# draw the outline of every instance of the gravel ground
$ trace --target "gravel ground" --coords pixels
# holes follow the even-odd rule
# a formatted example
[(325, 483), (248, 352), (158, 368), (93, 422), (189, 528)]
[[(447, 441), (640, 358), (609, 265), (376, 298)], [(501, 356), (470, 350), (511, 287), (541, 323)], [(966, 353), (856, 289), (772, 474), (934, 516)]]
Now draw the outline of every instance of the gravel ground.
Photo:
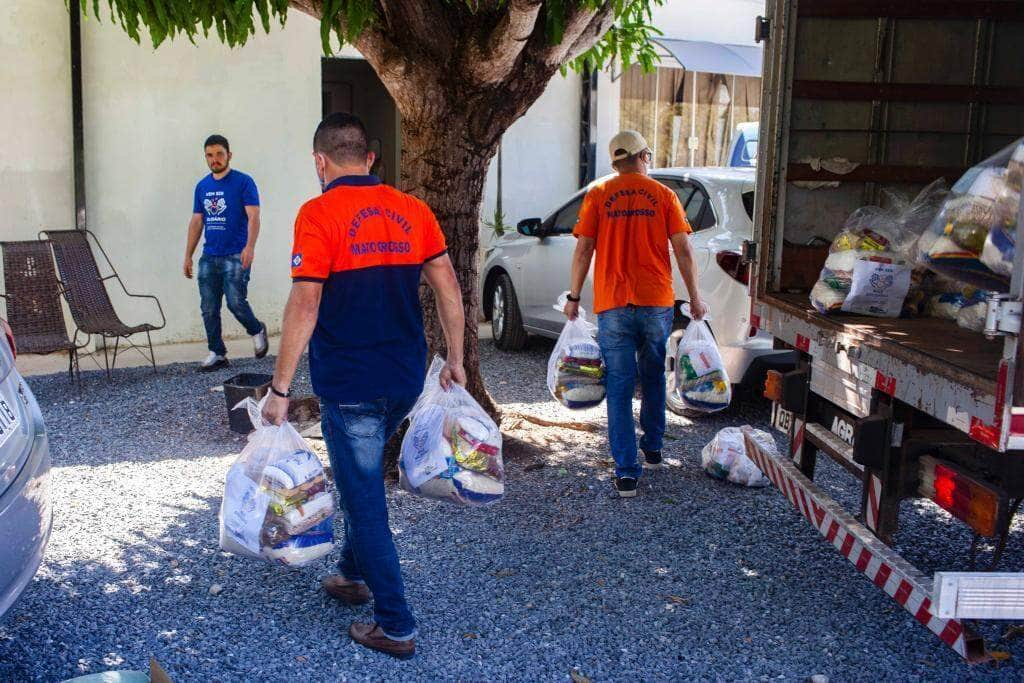
[[(525, 353), (505, 354), (482, 342), (489, 388), (506, 412), (508, 494), (502, 504), (483, 510), (458, 509), (391, 491), (392, 519), (412, 606), (420, 622), (419, 656), (404, 664), (353, 646), (343, 632), (353, 618), (368, 618), (370, 610), (344, 608), (318, 592), (329, 563), (292, 571), (226, 555), (217, 548), (217, 513), (225, 471), (244, 441), (227, 430), (223, 395), (209, 388), (238, 371), (269, 370), (272, 361), (244, 361), (210, 378), (186, 366), (118, 371), (113, 385), (90, 372), (79, 394), (60, 375), (31, 379), (50, 431), (53, 456), (54, 529), (45, 564), (0, 629), (0, 681), (55, 680), (115, 668), (143, 669), (154, 655), (177, 681), (339, 680), (567, 680), (574, 669), (593, 680), (802, 680), (819, 673), (833, 680), (1020, 680), (1024, 671), (1024, 642), (1003, 639), (1004, 624), (983, 628), (990, 647), (1012, 655), (1003, 667), (966, 665), (827, 546), (774, 489), (742, 489), (712, 480), (699, 469), (699, 450), (721, 426), (767, 423), (766, 406), (746, 404), (697, 423), (671, 416), (665, 469), (643, 479), (638, 499), (612, 500), (604, 434), (538, 426), (515, 416), (523, 413), (556, 421), (604, 422), (602, 409), (571, 414), (547, 398), (543, 373), (552, 343), (535, 339)], [(932, 506), (922, 506), (904, 518), (907, 557), (925, 567), (963, 568), (968, 535)], [(844, 501), (857, 496), (847, 474), (822, 459), (820, 482)], [(1018, 526), (1010, 541), (1005, 567), (1024, 568), (1024, 532)]]

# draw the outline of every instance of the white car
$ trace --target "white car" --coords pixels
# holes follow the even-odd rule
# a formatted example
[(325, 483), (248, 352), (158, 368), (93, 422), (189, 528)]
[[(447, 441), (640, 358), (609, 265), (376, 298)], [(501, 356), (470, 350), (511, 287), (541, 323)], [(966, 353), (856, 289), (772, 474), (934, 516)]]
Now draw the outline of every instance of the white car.
[[(708, 320), (717, 341), (729, 376), (734, 384), (757, 382), (768, 368), (792, 366), (792, 353), (773, 350), (772, 337), (751, 327), (747, 267), (740, 259), (741, 243), (752, 238), (755, 170), (746, 168), (668, 168), (652, 170), (649, 175), (677, 193), (694, 232), (691, 236), (703, 299), (710, 309)], [(485, 319), (491, 321), (495, 343), (502, 350), (518, 350), (524, 346), (528, 333), (556, 339), (566, 321), (564, 315), (553, 307), (559, 295), (568, 288), (571, 261), (576, 242), (572, 233), (586, 189), (582, 189), (544, 220), (534, 218), (521, 221), (516, 234), (503, 235), (487, 250), (481, 274), (480, 288)], [(674, 358), (678, 342), (688, 321), (678, 311), (678, 304), (687, 301), (686, 290), (673, 261), (674, 286), (677, 306), (677, 329), (670, 337), (666, 370), (669, 381), (669, 408), (678, 413), (687, 413), (672, 393)], [(592, 271), (583, 287), (581, 307), (593, 312)]]
[(30, 389), (15, 367), (15, 348), (13, 336), (7, 322), (0, 318), (0, 550), (0, 623), (33, 578), (42, 561), (52, 526), (52, 511), (49, 493), (50, 455), (47, 434), (39, 407)]

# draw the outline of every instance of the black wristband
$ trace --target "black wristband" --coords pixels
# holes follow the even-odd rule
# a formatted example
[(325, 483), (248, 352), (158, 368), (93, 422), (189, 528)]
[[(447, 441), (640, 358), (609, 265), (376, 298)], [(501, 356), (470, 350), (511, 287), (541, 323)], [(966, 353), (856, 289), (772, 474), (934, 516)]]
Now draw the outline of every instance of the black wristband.
[(571, 302), (578, 303), (581, 301), (581, 297), (579, 296), (574, 297), (571, 293), (567, 293), (566, 298), (567, 296), (567, 301)]
[(291, 395), (290, 389), (289, 391), (282, 392), (278, 390), (271, 384), (269, 388), (272, 393), (277, 396), (284, 398), (289, 398)]

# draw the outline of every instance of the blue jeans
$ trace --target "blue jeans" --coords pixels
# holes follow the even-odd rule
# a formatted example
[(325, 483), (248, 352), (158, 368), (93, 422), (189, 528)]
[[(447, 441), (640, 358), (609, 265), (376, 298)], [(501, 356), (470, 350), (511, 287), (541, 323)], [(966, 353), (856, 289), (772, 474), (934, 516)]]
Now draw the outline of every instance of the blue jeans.
[(625, 307), (608, 310), (598, 314), (598, 341), (606, 366), (606, 381), (609, 443), (616, 465), (615, 476), (639, 478), (642, 468), (638, 460), (637, 442), (633, 418), (632, 402), (638, 374), (641, 388), (641, 403), (640, 422), (643, 433), (639, 447), (645, 450), (658, 451), (662, 450), (665, 428), (666, 392), (665, 369), (666, 347), (673, 320), (672, 307), (639, 307), (630, 305)]
[(227, 352), (222, 338), (221, 323), (221, 305), (222, 297), (226, 298), (228, 308), (249, 335), (256, 335), (263, 329), (263, 325), (255, 316), (247, 300), (247, 288), (251, 270), (242, 268), (240, 255), (218, 256), (204, 255), (199, 259), (198, 272), (198, 281), (201, 299), (201, 311), (206, 332), (209, 350), (223, 356)]
[(405, 418), (417, 398), (411, 397), (404, 400), (380, 400), (348, 405), (322, 402), (322, 429), (344, 517), (345, 538), (339, 567), (341, 575), (349, 580), (368, 584), (374, 598), (374, 619), (388, 637), (397, 640), (408, 640), (416, 636), (416, 622), (406, 602), (400, 565), (389, 525), (384, 483), (383, 456), (385, 443)]

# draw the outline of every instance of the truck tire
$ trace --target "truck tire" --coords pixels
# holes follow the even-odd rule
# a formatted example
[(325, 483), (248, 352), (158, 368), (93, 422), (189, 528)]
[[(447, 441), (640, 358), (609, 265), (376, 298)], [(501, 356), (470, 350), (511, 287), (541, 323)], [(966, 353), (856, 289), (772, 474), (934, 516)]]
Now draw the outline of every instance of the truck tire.
[(505, 273), (499, 273), (497, 277), (494, 288), (492, 306), (491, 322), (493, 335), (497, 348), (507, 351), (519, 351), (525, 346), (527, 339), (527, 334), (523, 326), (521, 313), (511, 278)]

